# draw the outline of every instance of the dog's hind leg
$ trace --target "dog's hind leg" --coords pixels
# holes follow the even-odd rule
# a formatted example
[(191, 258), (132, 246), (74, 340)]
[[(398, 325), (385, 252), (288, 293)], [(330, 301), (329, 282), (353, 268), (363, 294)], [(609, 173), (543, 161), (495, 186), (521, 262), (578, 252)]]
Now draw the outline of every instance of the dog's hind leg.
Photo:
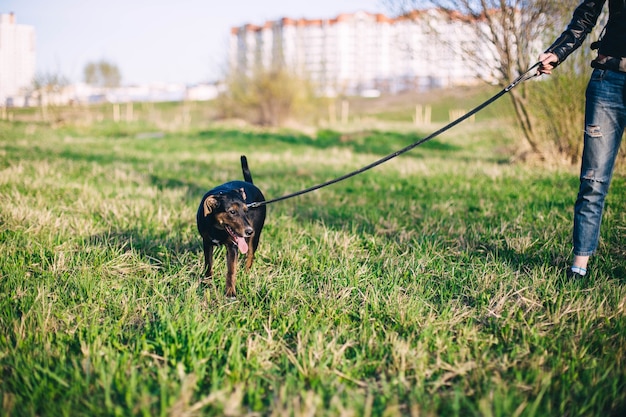
[(247, 254), (246, 261), (246, 269), (249, 270), (252, 266), (257, 248), (259, 244), (260, 237), (264, 222), (262, 220), (259, 226), (257, 223), (256, 232), (250, 239), (249, 249)]
[(236, 280), (237, 265), (238, 255), (238, 250), (237, 246), (233, 245), (227, 245), (226, 248), (227, 268), (226, 283), (226, 297), (236, 297), (236, 288), (235, 290)]
[(212, 278), (212, 268), (213, 254), (214, 246), (209, 238), (203, 238), (203, 248), (205, 265), (204, 274), (205, 278)]

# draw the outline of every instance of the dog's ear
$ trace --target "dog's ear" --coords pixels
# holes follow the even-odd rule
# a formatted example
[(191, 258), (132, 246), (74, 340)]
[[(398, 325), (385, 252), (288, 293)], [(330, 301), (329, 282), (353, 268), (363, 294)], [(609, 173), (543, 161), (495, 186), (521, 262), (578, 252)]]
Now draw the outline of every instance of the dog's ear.
[(243, 200), (245, 201), (247, 198), (244, 188), (243, 187), (238, 190), (241, 195)]
[(219, 203), (215, 196), (211, 195), (204, 200), (203, 205), (203, 209), (204, 215), (205, 217), (212, 213), (213, 210), (217, 207)]

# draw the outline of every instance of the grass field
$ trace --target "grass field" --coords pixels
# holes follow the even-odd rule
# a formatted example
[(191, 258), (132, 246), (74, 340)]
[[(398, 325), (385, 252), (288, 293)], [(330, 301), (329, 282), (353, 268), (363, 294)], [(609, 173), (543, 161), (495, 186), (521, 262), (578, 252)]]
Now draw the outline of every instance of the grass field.
[(248, 130), (209, 129), (145, 136), (106, 124), (88, 129), (51, 129), (42, 124), (0, 122), (0, 392), (3, 416), (223, 416), (617, 416), (626, 414), (626, 182), (623, 167), (615, 175), (603, 224), (601, 246), (585, 282), (566, 282), (563, 272), (570, 258), (571, 213), (577, 185), (577, 171), (508, 163), (510, 143), (506, 130), (481, 123), (464, 125), (374, 170), (313, 193), (270, 205), (255, 265), (249, 274), (239, 273), (237, 300), (224, 298), (225, 251), (217, 251), (214, 282), (201, 286), (201, 243), (195, 227), (195, 212), (204, 191), (224, 181), (241, 178), (239, 155), (247, 154), (255, 182), (270, 199), (331, 179), (415, 141), (421, 135), (374, 131), (345, 134), (325, 131), (316, 136)]

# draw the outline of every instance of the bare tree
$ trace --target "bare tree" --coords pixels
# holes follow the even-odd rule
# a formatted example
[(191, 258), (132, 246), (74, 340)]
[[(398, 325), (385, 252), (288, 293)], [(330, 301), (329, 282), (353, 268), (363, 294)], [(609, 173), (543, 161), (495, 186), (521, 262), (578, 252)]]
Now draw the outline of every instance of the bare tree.
[(60, 105), (63, 101), (62, 95), (63, 91), (69, 84), (68, 78), (58, 73), (47, 72), (49, 73), (39, 73), (34, 77), (33, 84), (33, 92), (37, 100), (41, 111), (42, 119), (47, 122), (50, 118), (48, 109), (52, 110), (54, 122), (58, 122), (62, 121), (60, 109)]
[(310, 108), (315, 104), (313, 84), (306, 77), (298, 75), (294, 72), (286, 69), (266, 69), (260, 66), (250, 74), (235, 72), (228, 75), (227, 80), (228, 90), (220, 96), (219, 103), (225, 116), (251, 118), (250, 113), (255, 114), (255, 122), (260, 125), (277, 126), (281, 125), (299, 113), (310, 114)]
[[(548, 37), (556, 32), (555, 25), (561, 26), (563, 20), (554, 18), (555, 14), (563, 9), (564, 1), (554, 0), (383, 0), (390, 10), (405, 15), (413, 10), (427, 8), (436, 8), (451, 15), (457, 14), (469, 19), (474, 23), (471, 25), (476, 43), (490, 49), (493, 60), (484, 62), (485, 55), (474, 49), (465, 49), (461, 51), (466, 61), (475, 63), (477, 69), (484, 69), (475, 75), (488, 81), (493, 81), (492, 75), (500, 86), (505, 87), (514, 79), (534, 64), (541, 49), (547, 47)], [(529, 107), (528, 84), (521, 84), (515, 89), (511, 90), (510, 94), (516, 117), (525, 139), (533, 152), (542, 156), (542, 152), (534, 125), (533, 117)], [(574, 4), (576, 0), (565, 0), (565, 2)]]
[(106, 88), (119, 87), (121, 80), (121, 74), (119, 68), (114, 64), (103, 59), (97, 62), (89, 62), (84, 69), (84, 79), (87, 84), (94, 86)]

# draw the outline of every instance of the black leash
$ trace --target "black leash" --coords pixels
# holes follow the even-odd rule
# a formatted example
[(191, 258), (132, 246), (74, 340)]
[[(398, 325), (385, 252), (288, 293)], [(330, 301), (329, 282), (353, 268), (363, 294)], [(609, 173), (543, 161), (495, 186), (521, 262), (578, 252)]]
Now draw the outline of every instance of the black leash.
[(280, 197), (264, 201), (249, 203), (248, 208), (255, 208), (302, 195), (322, 188), (336, 183), (357, 175), (384, 163), (434, 138), (470, 117), (489, 105), (511, 90), (517, 85), (522, 82), (540, 75), (538, 72), (528, 75), (531, 71), (540, 65), (539, 61), (525, 72), (516, 78), (512, 83), (490, 98), (470, 111), (438, 130), (428, 136), (374, 162), (359, 169), (323, 183)]

